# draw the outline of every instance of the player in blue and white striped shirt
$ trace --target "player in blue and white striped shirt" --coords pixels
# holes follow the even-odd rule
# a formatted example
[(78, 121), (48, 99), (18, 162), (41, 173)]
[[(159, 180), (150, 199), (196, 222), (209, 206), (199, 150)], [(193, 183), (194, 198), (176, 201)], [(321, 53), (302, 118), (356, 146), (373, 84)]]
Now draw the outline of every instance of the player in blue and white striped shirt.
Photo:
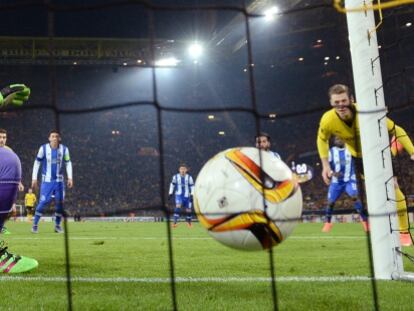
[(358, 197), (358, 191), (355, 170), (354, 160), (349, 150), (345, 146), (344, 142), (340, 138), (336, 137), (334, 139), (334, 145), (329, 152), (329, 162), (332, 173), (328, 193), (328, 205), (326, 209), (325, 222), (322, 232), (328, 232), (332, 229), (332, 225), (331, 221), (333, 209), (335, 203), (342, 193), (345, 191), (354, 202), (354, 206), (356, 210), (360, 215), (365, 232), (368, 231), (367, 215), (363, 209), (362, 204)]
[(186, 220), (189, 227), (192, 227), (191, 218), (192, 220), (192, 198), (194, 190), (194, 182), (192, 176), (188, 174), (188, 167), (184, 164), (179, 165), (179, 173), (174, 175), (173, 175), (169, 190), (169, 197), (172, 197), (173, 194), (175, 194), (175, 206), (174, 213), (173, 217), (174, 221), (173, 227), (175, 228), (181, 213), (181, 209), (184, 208), (186, 215)]
[(62, 232), (61, 221), (63, 214), (63, 204), (65, 191), (64, 180), (63, 167), (66, 167), (66, 173), (68, 178), (67, 183), (68, 188), (72, 188), (73, 184), (72, 169), (72, 164), (70, 158), (69, 149), (64, 145), (59, 143), (61, 139), (59, 132), (54, 130), (49, 133), (49, 143), (41, 146), (37, 154), (34, 164), (32, 178), (32, 188), (36, 188), (39, 168), (42, 167), (42, 181), (40, 191), (39, 203), (36, 208), (32, 230), (33, 234), (38, 232), (38, 224), (42, 215), (44, 207), (49, 204), (54, 196), (55, 200), (55, 232), (60, 233)]
[(271, 139), (270, 135), (264, 132), (259, 133), (255, 138), (256, 148), (266, 151), (273, 156), (278, 159), (281, 159), (280, 155), (276, 152), (270, 150), (271, 146)]

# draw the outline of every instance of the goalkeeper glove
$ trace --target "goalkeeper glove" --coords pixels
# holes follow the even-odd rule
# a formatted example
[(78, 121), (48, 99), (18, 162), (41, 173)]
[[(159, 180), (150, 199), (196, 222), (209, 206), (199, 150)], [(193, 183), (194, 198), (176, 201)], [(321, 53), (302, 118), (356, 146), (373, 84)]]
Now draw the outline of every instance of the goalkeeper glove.
[(29, 88), (23, 84), (12, 84), (0, 90), (0, 107), (10, 104), (10, 103), (17, 106), (21, 106), (24, 102), (28, 100), (30, 93), (30, 88)]

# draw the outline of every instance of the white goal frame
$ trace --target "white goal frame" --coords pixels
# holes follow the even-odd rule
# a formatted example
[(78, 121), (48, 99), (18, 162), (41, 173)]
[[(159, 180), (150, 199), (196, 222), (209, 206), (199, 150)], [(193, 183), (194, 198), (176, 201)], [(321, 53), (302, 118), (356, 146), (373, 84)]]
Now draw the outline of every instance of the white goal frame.
[(345, 3), (348, 27), (356, 100), (358, 104), (358, 116), (359, 120), (367, 202), (371, 232), (371, 245), (375, 279), (391, 280), (393, 279), (414, 281), (414, 273), (405, 272), (404, 270), (399, 237), (397, 213), (394, 187), (389, 138), (386, 125), (386, 118), (387, 110), (385, 104), (374, 13), (373, 10), (364, 10), (352, 13), (349, 9), (372, 4), (371, 1), (357, 0), (346, 0)]

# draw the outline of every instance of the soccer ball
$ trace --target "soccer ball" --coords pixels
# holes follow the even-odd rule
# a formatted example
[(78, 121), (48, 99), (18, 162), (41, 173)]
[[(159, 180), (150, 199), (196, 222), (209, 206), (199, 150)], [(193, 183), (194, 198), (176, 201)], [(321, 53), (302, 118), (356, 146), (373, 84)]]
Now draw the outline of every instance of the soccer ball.
[(208, 231), (210, 235), (225, 245), (234, 248), (246, 250), (257, 250), (268, 249), (280, 243), (288, 237), (295, 227), (302, 212), (302, 194), (298, 183), (292, 172), (284, 162), (274, 156), (271, 152), (261, 151), (261, 160), (258, 148), (244, 147), (230, 149), (220, 152), (206, 163), (199, 174), (195, 184), (194, 205), (199, 221)]

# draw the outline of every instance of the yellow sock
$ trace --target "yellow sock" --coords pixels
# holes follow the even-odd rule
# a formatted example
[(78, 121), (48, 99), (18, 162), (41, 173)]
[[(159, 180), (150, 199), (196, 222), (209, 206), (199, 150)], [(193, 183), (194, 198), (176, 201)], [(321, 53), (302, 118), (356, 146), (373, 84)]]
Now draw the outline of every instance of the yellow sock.
[(395, 189), (397, 213), (399, 221), (399, 225), (401, 233), (407, 233), (409, 230), (409, 224), (408, 219), (407, 206), (404, 194), (402, 192), (399, 187), (396, 187)]

